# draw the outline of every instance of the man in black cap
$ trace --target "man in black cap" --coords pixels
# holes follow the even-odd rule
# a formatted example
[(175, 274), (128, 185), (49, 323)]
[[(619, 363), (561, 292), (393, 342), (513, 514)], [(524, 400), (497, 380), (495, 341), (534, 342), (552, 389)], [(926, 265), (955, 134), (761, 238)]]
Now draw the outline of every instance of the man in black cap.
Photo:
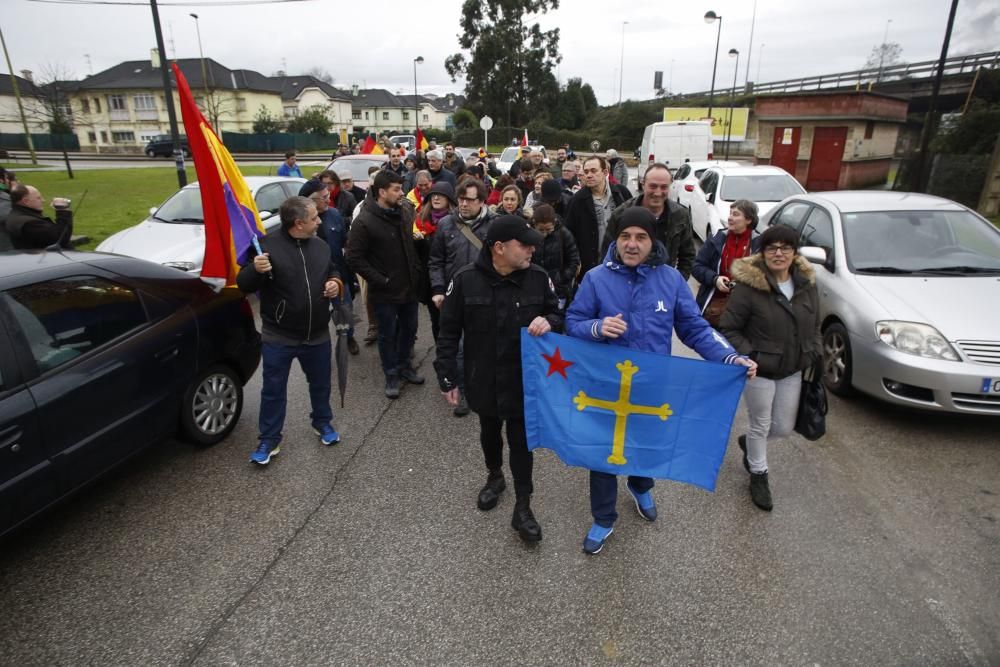
[(464, 382), (468, 406), (480, 416), (480, 439), (489, 476), (478, 497), (477, 506), (483, 511), (493, 509), (506, 485), (502, 470), (503, 443), (501, 429), (505, 421), (516, 500), (511, 524), (526, 543), (541, 541), (541, 529), (530, 508), (533, 457), (527, 446), (525, 430), (519, 329), (526, 326), (529, 334), (538, 336), (561, 327), (562, 321), (556, 294), (545, 270), (531, 263), (532, 253), (544, 239), (520, 217), (505, 215), (496, 219), (489, 228), (483, 247), (475, 261), (457, 271), (448, 287), (442, 310), (435, 365), (441, 389), (450, 405), (458, 404), (458, 348), (464, 333)]

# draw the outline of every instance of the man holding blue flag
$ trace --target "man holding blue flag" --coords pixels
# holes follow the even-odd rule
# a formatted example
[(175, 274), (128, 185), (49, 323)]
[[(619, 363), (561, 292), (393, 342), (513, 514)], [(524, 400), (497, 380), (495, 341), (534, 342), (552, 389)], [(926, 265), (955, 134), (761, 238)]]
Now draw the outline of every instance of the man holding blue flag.
[[(665, 247), (655, 240), (655, 216), (645, 207), (632, 207), (625, 210), (615, 229), (609, 231), (615, 240), (609, 247), (603, 263), (586, 273), (566, 317), (566, 333), (577, 338), (666, 355), (670, 355), (673, 332), (705, 359), (745, 366), (750, 377), (756, 373), (756, 363), (736, 352), (728, 342), (705, 321), (684, 279), (677, 270), (666, 264)], [(612, 532), (616, 519), (617, 476), (611, 473), (590, 470), (591, 507), (594, 523), (583, 541), (583, 550), (590, 555), (598, 553)], [(658, 515), (651, 491), (655, 481), (650, 477), (631, 475), (627, 487), (641, 516), (648, 521), (654, 521)]]

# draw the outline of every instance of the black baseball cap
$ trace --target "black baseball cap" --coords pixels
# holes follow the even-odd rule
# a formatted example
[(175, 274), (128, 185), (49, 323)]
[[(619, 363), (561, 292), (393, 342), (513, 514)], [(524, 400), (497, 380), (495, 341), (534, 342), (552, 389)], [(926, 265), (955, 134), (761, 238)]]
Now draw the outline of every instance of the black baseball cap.
[(544, 238), (541, 234), (529, 226), (528, 222), (522, 217), (511, 215), (503, 215), (494, 220), (490, 225), (487, 234), (486, 240), (488, 247), (497, 242), (505, 242), (515, 239), (527, 245), (539, 246), (543, 244)]

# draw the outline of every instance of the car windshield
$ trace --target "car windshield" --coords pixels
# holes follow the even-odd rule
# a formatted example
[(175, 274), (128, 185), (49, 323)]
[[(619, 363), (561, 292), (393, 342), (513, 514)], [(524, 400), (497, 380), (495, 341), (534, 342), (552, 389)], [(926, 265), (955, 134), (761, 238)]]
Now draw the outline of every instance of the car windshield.
[(731, 202), (740, 199), (747, 199), (754, 202), (778, 202), (789, 196), (805, 192), (795, 179), (788, 175), (776, 174), (769, 175), (728, 175), (723, 179), (721, 196), (722, 200)]
[(183, 188), (167, 200), (155, 213), (153, 217), (163, 222), (178, 223), (203, 223), (203, 211), (199, 187)]
[(500, 160), (502, 162), (513, 162), (517, 157), (518, 151), (521, 149), (518, 147), (506, 147), (501, 155)]
[(384, 164), (384, 161), (365, 159), (340, 159), (334, 161), (329, 168), (338, 173), (344, 170), (349, 170), (353, 177), (355, 182), (361, 181), (366, 182), (369, 180), (368, 169), (373, 166), (380, 167)]
[(968, 211), (878, 211), (842, 214), (845, 249), (849, 266), (854, 272), (888, 274), (917, 273), (937, 275), (965, 275), (1000, 274), (1000, 231)]

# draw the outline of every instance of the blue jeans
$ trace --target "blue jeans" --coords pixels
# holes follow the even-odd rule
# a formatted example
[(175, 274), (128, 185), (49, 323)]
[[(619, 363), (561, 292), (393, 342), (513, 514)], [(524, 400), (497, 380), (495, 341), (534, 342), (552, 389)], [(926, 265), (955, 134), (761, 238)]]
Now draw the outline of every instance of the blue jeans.
[(312, 411), (309, 416), (313, 424), (331, 423), (333, 416), (330, 402), (331, 390), (332, 346), (329, 340), (321, 344), (290, 346), (264, 342), (262, 346), (263, 372), (259, 420), (260, 440), (275, 444), (281, 442), (287, 404), (287, 383), (292, 361), (297, 358), (308, 382)]
[(400, 304), (374, 303), (374, 310), (378, 326), (378, 348), (384, 373), (388, 376), (398, 374), (400, 369), (408, 368), (410, 364), (410, 357), (416, 337), (418, 322), (418, 301)]
[[(608, 528), (613, 526), (618, 517), (616, 510), (617, 488), (617, 476), (609, 473), (590, 471), (590, 494), (591, 508), (594, 522), (603, 527)], [(627, 484), (638, 493), (644, 493), (652, 489), (654, 485), (654, 479), (646, 477), (629, 476)]]

